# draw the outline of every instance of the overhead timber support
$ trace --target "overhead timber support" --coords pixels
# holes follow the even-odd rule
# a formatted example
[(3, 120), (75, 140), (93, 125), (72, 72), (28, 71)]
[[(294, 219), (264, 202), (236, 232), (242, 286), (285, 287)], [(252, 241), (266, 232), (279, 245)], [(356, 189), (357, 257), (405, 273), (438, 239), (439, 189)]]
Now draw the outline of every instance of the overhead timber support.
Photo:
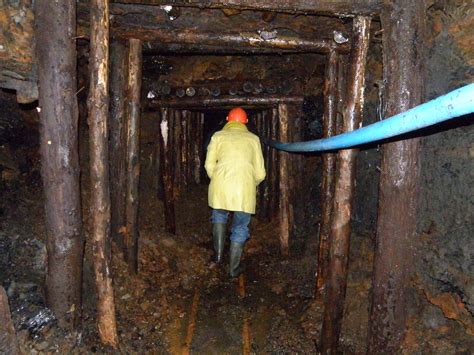
[[(336, 354), (341, 330), (347, 279), (351, 226), (350, 226), (355, 178), (356, 149), (347, 149), (337, 152), (337, 162), (333, 209), (330, 234), (330, 245), (328, 275), (324, 300), (324, 315), (322, 329), (321, 350), (323, 354)], [(347, 101), (343, 114), (342, 132), (348, 132), (357, 129), (361, 124), (364, 99), (366, 61), (369, 44), (370, 17), (361, 16), (354, 18), (353, 45), (350, 56), (347, 89)]]
[(118, 347), (118, 338), (115, 311), (114, 296), (111, 273), (108, 257), (110, 244), (107, 240), (110, 236), (110, 206), (109, 183), (108, 138), (108, 116), (109, 98), (108, 93), (109, 85), (108, 81), (109, 57), (109, 19), (108, 0), (91, 0), (91, 13), (90, 71), (90, 85), (88, 103), (89, 112), (90, 156), (91, 198), (91, 207), (92, 225), (91, 232), (95, 278), (98, 298), (97, 313), (98, 330), (102, 343)]
[(138, 38), (143, 41), (147, 41), (149, 46), (153, 48), (153, 43), (157, 43), (161, 46), (165, 44), (172, 45), (177, 45), (212, 46), (218, 48), (228, 48), (232, 51), (234, 47), (243, 48), (255, 48), (270, 49), (282, 51), (312, 52), (319, 53), (328, 53), (331, 49), (346, 53), (349, 49), (348, 44), (342, 44), (338, 45), (334, 40), (330, 39), (315, 40), (281, 35), (270, 38), (266, 38), (255, 31), (256, 32), (221, 33), (219, 32), (204, 32), (192, 29), (167, 30), (169, 29), (139, 27), (127, 28), (120, 27), (113, 31), (113, 37), (121, 39), (134, 38)]
[(224, 107), (230, 107), (238, 105), (240, 106), (265, 107), (271, 107), (280, 104), (287, 104), (292, 103), (299, 104), (303, 104), (303, 97), (295, 96), (267, 96), (263, 97), (249, 96), (223, 96), (214, 98), (200, 97), (169, 98), (160, 100), (154, 100), (148, 103), (147, 106), (148, 110), (154, 110), (162, 107), (179, 108), (195, 108)]
[(80, 195), (78, 141), (78, 107), (76, 95), (76, 59), (75, 22), (76, 0), (64, 1), (60, 4), (45, 0), (39, 0), (37, 4), (37, 17), (36, 48), (38, 60), (39, 86), (40, 138), (41, 170), (45, 199), (48, 263), (46, 279), (46, 298), (48, 307), (54, 312), (61, 326), (73, 328), (78, 325), (82, 306), (81, 299), (83, 246), (82, 221)]
[[(407, 312), (410, 295), (411, 278), (413, 274), (414, 254), (414, 243), (416, 239), (417, 217), (420, 166), (419, 157), (420, 138), (413, 138), (385, 144), (383, 150), (379, 193), (380, 197), (379, 201), (376, 245), (369, 327), (368, 353), (400, 353), (406, 330), (408, 316)], [(425, 1), (400, 0), (396, 2), (388, 2), (381, 16), (382, 21), (384, 50), (383, 55), (386, 108), (384, 117), (388, 117), (407, 110), (423, 102), (424, 65), (425, 53), (424, 45), (425, 23)]]
[(353, 16), (356, 14), (362, 15), (363, 14), (368, 15), (373, 14), (378, 12), (382, 4), (382, 0), (362, 0), (358, 1), (348, 0), (297, 0), (293, 1), (285, 0), (208, 0), (206, 1), (194, 0), (111, 0), (116, 3), (128, 3), (154, 5), (167, 5), (202, 8), (232, 9), (266, 11), (312, 14), (331, 14), (341, 16)]

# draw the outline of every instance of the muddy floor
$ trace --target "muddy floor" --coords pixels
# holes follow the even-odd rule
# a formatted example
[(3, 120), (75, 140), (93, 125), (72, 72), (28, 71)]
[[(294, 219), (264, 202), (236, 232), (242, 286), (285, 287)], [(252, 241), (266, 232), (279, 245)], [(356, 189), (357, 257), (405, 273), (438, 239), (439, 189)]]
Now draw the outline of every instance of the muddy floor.
[[(191, 186), (179, 197), (177, 205), (177, 236), (169, 235), (164, 230), (161, 202), (152, 194), (143, 194), (141, 207), (140, 260), (138, 275), (130, 275), (119, 251), (115, 247), (113, 259), (113, 270), (120, 346), (116, 351), (99, 344), (95, 320), (95, 293), (89, 247), (85, 247), (83, 323), (81, 332), (71, 333), (57, 328), (53, 315), (45, 306), (43, 285), (46, 262), (45, 236), (41, 190), (39, 180), (7, 187), (0, 205), (1, 217), (0, 242), (1, 249), (0, 270), (2, 284), (8, 293), (13, 318), (22, 350), (27, 354), (50, 353), (115, 353), (200, 354), (259, 354), (316, 353), (322, 317), (321, 305), (314, 301), (316, 238), (305, 236), (292, 238), (290, 257), (282, 258), (279, 252), (277, 225), (274, 221), (265, 223), (253, 218), (251, 226), (251, 239), (246, 245), (244, 260), (247, 272), (237, 280), (228, 280), (227, 265), (217, 266), (209, 262), (212, 256), (209, 215), (206, 199), (207, 186)], [(371, 281), (372, 239), (368, 236), (353, 236), (352, 248), (341, 350), (344, 354), (364, 354), (368, 317), (368, 295)], [(414, 320), (410, 334), (411, 348), (421, 353), (441, 353), (435, 349), (455, 349), (455, 353), (469, 353), (469, 341), (458, 344), (449, 339), (449, 331), (456, 331), (454, 322), (442, 318), (442, 327), (439, 331), (431, 329), (431, 333), (421, 341), (419, 335), (427, 331), (422, 321)], [(86, 205), (84, 207), (86, 238), (89, 218)]]

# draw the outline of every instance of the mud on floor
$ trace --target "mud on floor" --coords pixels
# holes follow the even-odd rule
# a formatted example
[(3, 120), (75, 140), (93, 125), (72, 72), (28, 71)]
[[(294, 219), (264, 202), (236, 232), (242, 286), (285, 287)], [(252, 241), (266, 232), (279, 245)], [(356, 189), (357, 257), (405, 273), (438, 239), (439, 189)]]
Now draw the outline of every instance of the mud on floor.
[[(22, 350), (26, 353), (158, 353), (169, 354), (301, 353), (308, 354), (317, 352), (323, 308), (313, 300), (316, 246), (318, 240), (307, 237), (294, 237), (289, 258), (281, 258), (279, 251), (278, 231), (275, 223), (263, 223), (253, 218), (251, 228), (253, 238), (247, 243), (244, 259), (247, 269), (244, 277), (237, 280), (228, 280), (226, 266), (216, 267), (210, 262), (212, 245), (210, 234), (209, 211), (206, 204), (206, 186), (197, 186), (180, 198), (177, 208), (178, 236), (165, 234), (160, 203), (151, 196), (144, 198), (142, 204), (139, 275), (130, 275), (120, 253), (114, 249), (113, 268), (120, 348), (115, 350), (100, 346), (96, 327), (94, 287), (90, 254), (86, 249), (84, 276), (83, 324), (81, 333), (71, 333), (57, 328), (53, 316), (45, 306), (43, 284), (46, 262), (45, 235), (40, 189), (11, 190), (4, 194), (0, 235), (2, 284), (8, 292), (12, 314)], [(366, 236), (353, 236), (346, 305), (340, 351), (346, 354), (365, 353), (372, 260), (372, 239)], [(416, 299), (418, 311), (411, 320), (404, 353), (468, 353), (473, 347), (459, 321), (447, 319), (439, 309), (419, 295)], [(85, 214), (86, 226), (89, 217)]]

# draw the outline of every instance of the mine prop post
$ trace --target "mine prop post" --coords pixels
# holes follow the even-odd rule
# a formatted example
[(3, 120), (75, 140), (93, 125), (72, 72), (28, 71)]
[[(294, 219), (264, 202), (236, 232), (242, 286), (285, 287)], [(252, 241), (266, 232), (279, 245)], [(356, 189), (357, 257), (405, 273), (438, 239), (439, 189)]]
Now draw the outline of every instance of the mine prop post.
[[(347, 280), (350, 237), (350, 225), (355, 176), (356, 149), (346, 149), (337, 152), (337, 163), (333, 211), (330, 235), (329, 269), (324, 300), (324, 315), (321, 339), (321, 349), (324, 354), (330, 353), (335, 354), (337, 350), (342, 321)], [(371, 17), (359, 16), (353, 19), (354, 34), (353, 45), (350, 55), (350, 63), (347, 90), (347, 103), (344, 111), (343, 132), (353, 131), (358, 128), (361, 123), (364, 99), (365, 75), (367, 53), (369, 44), (369, 33)]]
[[(334, 177), (336, 161), (336, 153), (324, 153), (322, 156), (322, 165), (321, 210), (321, 217), (319, 235), (318, 260), (317, 267), (316, 294), (316, 298), (321, 300), (324, 292), (327, 277), (329, 253), (329, 240), (331, 224), (332, 205), (334, 196)], [(328, 137), (333, 136), (336, 132), (336, 121), (338, 81), (338, 72), (339, 56), (335, 51), (331, 51), (328, 56), (326, 67), (326, 74), (324, 88), (324, 103), (323, 126), (323, 137)]]
[(138, 247), (139, 231), (138, 218), (139, 196), (140, 160), (139, 154), (140, 152), (139, 146), (140, 128), (140, 102), (142, 71), (142, 49), (141, 42), (136, 39), (129, 39), (129, 45), (128, 66), (129, 64), (127, 87), (127, 146), (126, 172), (127, 176), (125, 211), (126, 217), (126, 229), (124, 241), (125, 252), (124, 252), (125, 258), (129, 266), (129, 270), (136, 274), (138, 270)]
[(91, 213), (92, 219), (91, 237), (93, 252), (93, 257), (96, 285), (98, 297), (98, 307), (97, 318), (99, 333), (102, 343), (117, 347), (118, 343), (113, 286), (108, 256), (110, 217), (109, 172), (108, 147), (108, 116), (109, 98), (108, 94), (109, 40), (109, 12), (107, 0), (92, 0), (90, 6), (91, 39), (90, 46), (90, 86), (88, 102), (89, 114), (90, 158), (91, 193)]

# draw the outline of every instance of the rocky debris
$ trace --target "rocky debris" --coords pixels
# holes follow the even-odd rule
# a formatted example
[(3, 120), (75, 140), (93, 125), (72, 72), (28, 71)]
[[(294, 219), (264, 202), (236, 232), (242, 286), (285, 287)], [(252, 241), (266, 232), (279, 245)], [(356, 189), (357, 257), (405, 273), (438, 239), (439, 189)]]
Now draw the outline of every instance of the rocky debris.
[(19, 348), (17, 339), (14, 327), (12, 322), (8, 300), (7, 294), (4, 289), (4, 288), (0, 286), (0, 353), (9, 354), (14, 355), (19, 354)]

